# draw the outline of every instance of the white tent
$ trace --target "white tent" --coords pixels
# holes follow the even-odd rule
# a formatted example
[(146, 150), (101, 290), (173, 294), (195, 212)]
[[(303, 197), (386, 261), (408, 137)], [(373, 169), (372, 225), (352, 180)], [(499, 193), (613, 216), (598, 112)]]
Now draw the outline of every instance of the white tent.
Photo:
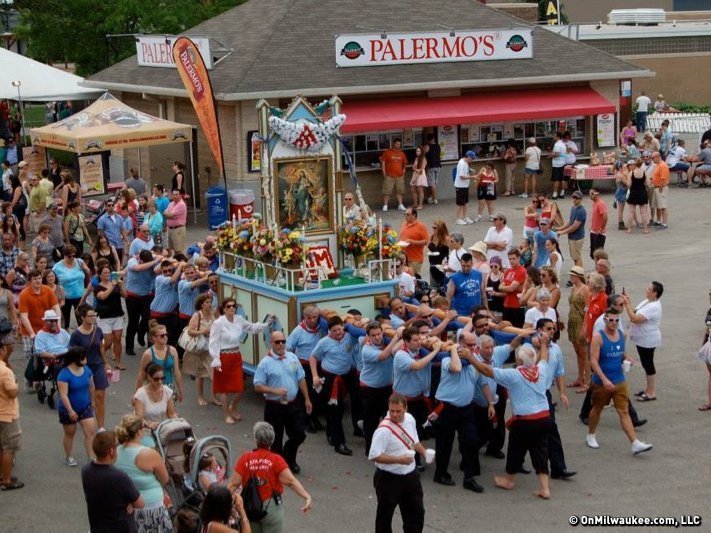
[(7, 50), (0, 47), (0, 71), (2, 75), (0, 82), (0, 99), (18, 100), (18, 87), (13, 86), (13, 81), (20, 81), (20, 96), (23, 101), (47, 101), (93, 99), (102, 94), (102, 90), (84, 88), (79, 85), (83, 78), (63, 71)]

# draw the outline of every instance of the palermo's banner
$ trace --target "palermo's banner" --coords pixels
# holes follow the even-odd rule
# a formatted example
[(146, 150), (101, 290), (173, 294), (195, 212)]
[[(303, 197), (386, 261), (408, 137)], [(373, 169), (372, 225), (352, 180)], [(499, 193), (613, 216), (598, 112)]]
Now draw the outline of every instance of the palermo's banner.
[(214, 98), (210, 80), (204, 61), (196, 44), (190, 39), (186, 37), (180, 37), (174, 42), (172, 51), (176, 67), (187, 90), (210, 148), (220, 168), (221, 175), (225, 177), (220, 131)]

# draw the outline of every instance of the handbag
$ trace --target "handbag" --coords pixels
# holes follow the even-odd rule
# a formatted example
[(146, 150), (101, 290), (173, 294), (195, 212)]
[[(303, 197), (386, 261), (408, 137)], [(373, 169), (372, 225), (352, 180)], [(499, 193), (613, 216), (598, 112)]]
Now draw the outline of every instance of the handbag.
[(12, 332), (14, 328), (12, 323), (9, 319), (5, 318), (0, 318), (0, 335), (5, 335)]
[[(204, 335), (193, 336), (188, 333), (189, 325), (186, 325), (181, 334), (178, 340), (178, 345), (188, 352), (193, 352), (206, 350), (208, 346), (208, 342)], [(201, 316), (199, 316), (199, 319), (198, 330), (201, 322)]]

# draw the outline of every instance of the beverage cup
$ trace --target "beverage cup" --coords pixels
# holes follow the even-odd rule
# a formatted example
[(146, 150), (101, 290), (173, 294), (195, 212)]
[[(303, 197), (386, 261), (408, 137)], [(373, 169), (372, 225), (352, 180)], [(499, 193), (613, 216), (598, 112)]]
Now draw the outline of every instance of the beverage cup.
[(622, 363), (624, 373), (629, 373), (629, 372), (631, 368), (631, 361), (626, 359), (626, 360), (623, 361), (623, 365)]
[(121, 371), (117, 369), (113, 369), (110, 374), (110, 382), (113, 383), (117, 383), (120, 381), (120, 377)]
[(434, 460), (435, 456), (435, 450), (433, 449), (426, 449), (425, 452), (425, 460), (426, 464), (432, 464)]

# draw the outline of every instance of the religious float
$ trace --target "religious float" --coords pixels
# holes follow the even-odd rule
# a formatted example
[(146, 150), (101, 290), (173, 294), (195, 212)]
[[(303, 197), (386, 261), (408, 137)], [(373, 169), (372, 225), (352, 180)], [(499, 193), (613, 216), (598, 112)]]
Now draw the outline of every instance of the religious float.
[[(237, 312), (251, 321), (263, 321), (270, 315), (277, 317), (270, 329), (258, 336), (244, 336), (242, 354), (246, 371), (251, 372), (268, 351), (271, 330), (290, 330), (300, 322), (302, 309), (310, 304), (342, 314), (354, 307), (369, 317), (375, 313), (377, 297), (393, 297), (397, 283), (395, 279), (395, 259), (400, 253), (396, 232), (374, 216), (362, 198), (353, 166), (341, 171), (341, 143), (338, 130), (347, 118), (340, 112), (341, 100), (336, 96), (315, 106), (299, 96), (284, 110), (273, 107), (263, 100), (258, 103), (262, 193), (262, 211), (247, 219), (233, 219), (217, 230), (221, 258), (220, 283), (222, 297), (234, 296), (238, 304)], [(344, 176), (353, 180), (358, 203), (344, 208), (342, 201)]]

